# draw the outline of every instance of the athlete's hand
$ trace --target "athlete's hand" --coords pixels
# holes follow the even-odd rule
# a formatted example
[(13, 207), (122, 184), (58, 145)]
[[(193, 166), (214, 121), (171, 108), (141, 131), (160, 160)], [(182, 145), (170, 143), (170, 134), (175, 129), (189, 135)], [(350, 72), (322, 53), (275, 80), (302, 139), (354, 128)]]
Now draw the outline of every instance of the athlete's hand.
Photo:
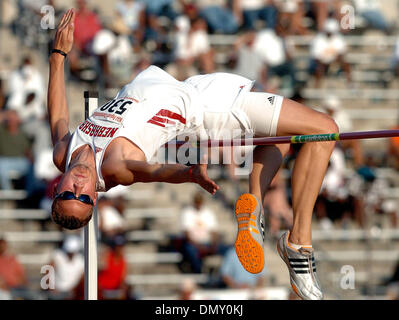
[(64, 15), (61, 20), (56, 32), (53, 48), (60, 50), (68, 54), (71, 50), (73, 45), (74, 21), (75, 17), (75, 13), (74, 9), (69, 9)]
[(215, 194), (218, 189), (219, 191), (219, 186), (213, 181), (208, 177), (207, 170), (207, 159), (205, 156), (202, 162), (203, 163), (195, 165), (192, 170), (192, 177), (194, 182), (199, 184), (200, 186), (213, 195)]

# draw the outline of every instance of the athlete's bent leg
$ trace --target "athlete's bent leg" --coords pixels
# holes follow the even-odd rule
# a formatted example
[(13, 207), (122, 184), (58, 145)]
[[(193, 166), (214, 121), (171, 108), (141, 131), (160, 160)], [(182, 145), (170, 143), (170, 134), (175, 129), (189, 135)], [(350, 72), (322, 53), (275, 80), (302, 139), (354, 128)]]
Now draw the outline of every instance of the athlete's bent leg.
[[(303, 145), (296, 159), (292, 176), (292, 203), (294, 215), (293, 227), (290, 233), (289, 242), (300, 245), (311, 245), (311, 223), (313, 210), (329, 161), (335, 142), (311, 142)], [(284, 98), (277, 126), (277, 136), (335, 133), (339, 130), (335, 122), (330, 116), (307, 107), (292, 100)]]
[(261, 202), (263, 206), (263, 204), (266, 192), (271, 182), (278, 171), (280, 167), (285, 156), (289, 150), (289, 144), (278, 144), (280, 145), (266, 146), (257, 146), (254, 151), (253, 158), (253, 166), (252, 171), (249, 177), (249, 192), (257, 197)]

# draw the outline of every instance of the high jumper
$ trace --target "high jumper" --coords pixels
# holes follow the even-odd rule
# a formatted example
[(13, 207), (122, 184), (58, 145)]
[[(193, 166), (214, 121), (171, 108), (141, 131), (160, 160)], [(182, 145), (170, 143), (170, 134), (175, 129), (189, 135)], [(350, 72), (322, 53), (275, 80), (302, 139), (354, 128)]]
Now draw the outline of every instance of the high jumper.
[[(160, 147), (178, 135), (204, 129), (213, 131), (212, 139), (220, 139), (222, 130), (251, 132), (255, 138), (281, 136), (339, 133), (338, 127), (330, 116), (278, 95), (268, 93), (252, 92), (253, 81), (237, 75), (226, 73), (217, 73), (193, 76), (183, 81), (178, 81), (156, 66), (150, 66), (135, 77), (133, 81), (125, 85), (112, 100), (97, 108), (87, 120), (70, 133), (64, 74), (64, 62), (73, 45), (74, 22), (75, 12), (71, 9), (65, 13), (57, 29), (52, 53), (49, 59), (48, 113), (54, 150), (53, 159), (57, 168), (63, 172), (60, 182), (55, 186), (52, 213), (53, 220), (65, 228), (76, 229), (85, 226), (91, 218), (99, 191), (106, 191), (117, 185), (129, 185), (139, 182), (196, 183), (210, 193), (215, 194), (220, 187), (207, 176), (207, 163), (190, 166), (179, 164), (156, 164), (148, 162)], [(278, 250), (289, 270), (293, 290), (303, 299), (322, 299), (323, 295), (317, 278), (312, 247), (311, 224), (313, 209), (336, 141), (304, 143), (296, 159), (292, 175), (293, 227), (284, 233), (278, 243)], [(249, 177), (249, 192), (240, 196), (236, 203), (235, 211), (238, 224), (236, 251), (241, 263), (249, 272), (256, 273), (261, 271), (264, 265), (263, 242), (263, 209), (262, 203), (269, 185), (279, 168), (289, 148), (289, 143), (270, 145), (258, 145), (253, 152), (253, 167)]]

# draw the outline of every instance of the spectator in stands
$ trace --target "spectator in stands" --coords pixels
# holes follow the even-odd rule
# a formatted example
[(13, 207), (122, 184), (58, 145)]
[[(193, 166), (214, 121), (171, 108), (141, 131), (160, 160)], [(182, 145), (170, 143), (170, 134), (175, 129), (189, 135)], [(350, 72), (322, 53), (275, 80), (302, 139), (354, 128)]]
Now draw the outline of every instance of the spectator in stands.
[(0, 282), (3, 282), (3, 288), (8, 288), (9, 291), (13, 299), (30, 299), (32, 298), (27, 288), (27, 284), (28, 285), (24, 267), (20, 263), (15, 255), (9, 252), (8, 247), (8, 242), (4, 239), (0, 239)]
[(380, 30), (386, 33), (389, 33), (390, 27), (385, 17), (381, 11), (380, 5), (380, 1), (376, 0), (353, 0), (355, 7), (356, 14), (364, 19), (366, 23), (366, 28), (371, 28), (375, 29)]
[(96, 33), (93, 39), (92, 46), (92, 50), (93, 54), (98, 56), (102, 69), (102, 74), (99, 75), (105, 86), (105, 88), (113, 88), (122, 84), (130, 81), (133, 66), (134, 56), (133, 47), (128, 35), (123, 33), (120, 26), (114, 23), (111, 27), (111, 29), (104, 28)]
[(209, 28), (210, 33), (215, 33), (232, 34), (236, 33), (238, 29), (241, 24), (241, 17), (239, 9), (239, 0), (232, 0), (230, 5), (229, 1), (225, 0), (194, 0), (190, 1), (199, 9), (200, 16), (206, 21)]
[(1, 5), (0, 16), (0, 20), (3, 28), (6, 28), (11, 27), (14, 20), (17, 19), (18, 12), (17, 5), (16, 1), (10, 0), (4, 0), (6, 1), (2, 1)]
[(76, 0), (76, 5), (75, 18), (74, 25), (75, 23), (74, 34), (74, 46), (72, 50), (68, 55), (71, 73), (76, 76), (80, 79), (80, 72), (83, 68), (81, 60), (84, 57), (92, 56), (92, 43), (95, 36), (102, 28), (99, 16), (95, 12), (90, 9), (87, 4), (87, 0)]
[(193, 279), (189, 278), (187, 278), (182, 281), (182, 282), (179, 293), (179, 300), (193, 300), (193, 297), (197, 288), (197, 286)]
[(271, 236), (276, 237), (278, 236), (281, 229), (290, 229), (292, 225), (293, 221), (293, 214), (292, 209), (288, 201), (285, 180), (280, 170), (275, 176), (272, 181), (267, 192), (264, 201), (265, 215), (268, 216), (269, 224), (269, 232)]
[(10, 74), (9, 83), (9, 99), (7, 104), (7, 108), (16, 111), (21, 121), (21, 128), (33, 142), (33, 153), (35, 157), (47, 148), (50, 148), (51, 142), (50, 133), (46, 118), (47, 114), (45, 107), (45, 85), (40, 70), (33, 64), (32, 60), (29, 56), (25, 56), (19, 68)]
[(239, 260), (235, 251), (234, 247), (230, 247), (224, 256), (220, 270), (221, 282), (221, 286), (232, 289), (239, 289), (260, 287), (263, 284), (264, 276), (266, 272), (266, 267), (260, 273), (256, 274), (252, 274), (245, 270)]
[[(359, 172), (364, 171), (364, 159), (362, 146), (360, 140), (348, 140), (344, 141), (339, 141), (334, 152), (335, 156), (331, 160), (330, 166), (327, 172), (329, 172), (328, 177), (326, 174), (326, 190), (322, 192), (320, 198), (325, 200), (324, 205), (318, 202), (318, 207), (322, 211), (317, 211), (322, 226), (328, 229), (331, 225), (329, 218), (334, 221), (339, 219), (343, 224), (351, 219), (355, 220), (358, 226), (363, 227), (365, 224), (364, 194), (356, 187), (358, 175), (356, 173), (351, 177), (346, 178), (345, 173), (345, 154), (350, 159), (355, 170)], [(340, 132), (348, 132), (353, 131), (353, 124), (347, 112), (343, 109), (341, 101), (335, 96), (331, 95), (323, 100), (321, 105), (325, 112), (333, 117), (340, 129)], [(327, 215), (324, 219), (320, 217)], [(334, 216), (333, 212), (337, 213)], [(334, 190), (341, 192), (334, 192)]]
[(294, 90), (296, 86), (296, 78), (295, 71), (296, 73), (294, 62), (291, 56), (291, 52), (293, 51), (293, 47), (287, 42), (286, 37), (288, 34), (288, 25), (285, 25), (282, 19), (278, 18), (278, 21), (274, 30), (264, 30), (258, 33), (258, 36), (256, 45), (258, 52), (263, 54), (266, 64), (266, 77), (269, 79), (274, 76), (282, 78), (288, 77), (288, 89)]
[[(0, 114), (1, 114), (4, 109), (5, 109), (7, 102), (7, 98), (6, 94), (4, 90), (3, 84), (3, 80), (1, 78), (0, 80)], [(1, 119), (1, 115), (0, 115), (0, 119)]]
[(173, 5), (174, 5), (175, 0), (143, 0), (146, 5), (146, 14), (152, 17), (167, 17), (169, 20), (174, 21), (174, 20), (178, 15), (178, 14), (175, 10)]
[(49, 264), (54, 267), (55, 273), (55, 290), (50, 292), (49, 298), (52, 299), (70, 300), (76, 298), (76, 292), (78, 289), (80, 284), (83, 280), (84, 272), (84, 258), (81, 253), (82, 245), (81, 237), (77, 235), (71, 235), (65, 237), (61, 248), (54, 251), (51, 263)]
[(240, 10), (242, 11), (242, 20), (243, 22), (242, 27), (245, 29), (260, 29), (255, 25), (259, 21), (263, 22), (262, 28), (269, 28), (274, 29), (277, 21), (276, 20), (278, 12), (273, 0), (240, 0), (239, 3)]
[(100, 293), (100, 296), (106, 299), (110, 297), (114, 298), (127, 295), (125, 291), (129, 289), (126, 283), (126, 278), (128, 271), (128, 266), (124, 252), (124, 248), (126, 241), (123, 235), (118, 235), (113, 237), (112, 242), (109, 243), (109, 247), (100, 259), (102, 260), (98, 278), (98, 285)]
[[(24, 46), (32, 48), (38, 49), (40, 45), (41, 35), (44, 35), (41, 32), (41, 28), (32, 28), (33, 25), (38, 26), (40, 25), (42, 16), (41, 11), (40, 13), (42, 7), (49, 4), (50, 0), (20, 0), (15, 2), (18, 9), (18, 16), (14, 20), (12, 26), (13, 31), (19, 39), (20, 43)], [(14, 12), (11, 9), (11, 15), (12, 16)]]
[(386, 298), (389, 300), (399, 300), (399, 262), (397, 262), (395, 266), (394, 271), (384, 284), (387, 286)]
[(193, 198), (193, 204), (182, 211), (181, 219), (182, 227), (184, 233), (183, 248), (183, 258), (190, 263), (192, 271), (196, 273), (201, 273), (202, 269), (203, 259), (207, 256), (217, 254), (224, 254), (227, 248), (221, 241), (217, 228), (218, 223), (217, 222), (215, 213), (210, 209), (204, 206), (204, 199), (202, 193), (196, 193)]
[(116, 3), (116, 19), (120, 18), (127, 29), (133, 32), (144, 28), (145, 18), (145, 5), (142, 1), (130, 0), (121, 0)]
[(391, 187), (391, 183), (387, 177), (378, 175), (377, 170), (380, 165), (376, 154), (370, 153), (365, 156), (365, 162), (363, 166), (356, 171), (360, 178), (359, 189), (361, 189), (365, 199), (365, 204), (371, 211), (375, 213), (374, 218), (376, 228), (383, 228), (383, 216), (389, 216), (390, 221), (389, 227), (393, 227), (397, 225), (398, 211), (397, 200), (387, 197), (386, 192)]
[(365, 225), (364, 208), (362, 198), (358, 197), (358, 193), (353, 193), (348, 184), (345, 171), (346, 167), (344, 154), (342, 150), (339, 146), (336, 146), (331, 156), (329, 166), (326, 173), (319, 196), (316, 203), (316, 215), (323, 229), (328, 229), (332, 228), (332, 222), (340, 221), (343, 227), (353, 219), (361, 228)]
[(177, 79), (182, 80), (197, 73), (198, 73), (195, 66), (198, 62), (198, 67), (201, 72), (208, 73), (214, 72), (215, 68), (213, 58), (213, 51), (210, 46), (207, 31), (206, 24), (204, 20), (198, 17), (190, 21), (188, 16), (182, 15), (176, 19), (175, 49), (176, 63), (172, 66), (168, 66), (168, 72), (171, 72)]
[[(316, 30), (317, 32), (321, 32), (324, 30), (324, 26), (328, 18), (330, 17), (340, 21), (342, 15), (340, 11), (341, 5), (341, 0), (331, 0), (327, 1), (323, 0), (275, 0), (279, 13), (283, 17), (281, 18), (288, 26), (288, 35), (305, 35), (310, 33), (309, 27)], [(305, 24), (305, 18), (311, 21), (310, 26), (309, 22)]]
[[(39, 206), (40, 209), (46, 210), (47, 214), (48, 214), (46, 218), (40, 221), (42, 231), (46, 230), (46, 226), (47, 222), (51, 221), (51, 213), (52, 209), (51, 209), (54, 196), (54, 191), (62, 176), (59, 173), (55, 178), (51, 179), (47, 184), (46, 190), (44, 195), (40, 201)], [(62, 227), (57, 225), (61, 232), (62, 228)]]
[[(393, 228), (393, 229), (397, 228), (398, 224), (399, 213), (398, 206), (398, 201), (395, 199), (388, 199), (382, 195), (382, 196), (378, 197), (378, 201), (376, 204), (374, 209), (377, 216), (388, 216), (389, 220), (389, 228)], [(377, 224), (379, 225), (379, 226), (383, 228), (382, 222)], [(385, 185), (385, 189), (389, 188), (389, 185)]]
[[(360, 173), (368, 170), (364, 166), (364, 159), (362, 146), (359, 140), (338, 141), (336, 148), (333, 152), (324, 182), (325, 189), (322, 189), (317, 205), (316, 215), (320, 221), (322, 228), (331, 228), (331, 221), (340, 221), (344, 226), (347, 221), (354, 220), (360, 228), (365, 226), (364, 195), (360, 190), (357, 186), (358, 174), (347, 177), (345, 172), (346, 168), (346, 158), (351, 159), (352, 167)], [(348, 114), (342, 106), (341, 101), (335, 96), (329, 95), (322, 101), (321, 105), (325, 112), (333, 117), (340, 129), (340, 132), (348, 132), (353, 131), (353, 124)]]
[(308, 29), (303, 25), (303, 21), (305, 14), (305, 5), (304, 1), (296, 0), (281, 0), (276, 3), (281, 23), (287, 26), (287, 35), (305, 35), (309, 33)]
[(311, 74), (315, 75), (316, 81), (316, 87), (320, 87), (321, 81), (328, 71), (333, 63), (338, 63), (341, 69), (345, 72), (348, 83), (350, 83), (351, 78), (350, 71), (350, 65), (346, 62), (344, 57), (347, 50), (346, 42), (342, 35), (339, 31), (340, 29), (338, 21), (334, 19), (328, 19), (324, 26), (323, 32), (319, 32), (312, 41), (310, 55), (311, 55), (310, 72)]
[(235, 51), (233, 59), (236, 59), (237, 63), (235, 72), (248, 78), (257, 79), (262, 90), (269, 92), (273, 92), (278, 89), (272, 88), (268, 80), (275, 76), (282, 78), (288, 78), (288, 88), (294, 90), (296, 83), (295, 68), (290, 53), (292, 49), (285, 40), (285, 26), (280, 18), (277, 24), (275, 30), (265, 29), (257, 32), (253, 30), (245, 33), (237, 39), (234, 46)]
[(125, 230), (125, 222), (122, 216), (115, 207), (112, 200), (106, 196), (102, 196), (98, 201), (97, 209), (99, 216), (99, 229), (101, 233), (101, 237), (103, 241), (107, 243), (107, 241), (112, 240), (114, 236), (118, 234), (122, 234)]
[[(43, 205), (48, 196), (50, 196), (47, 191), (48, 186), (51, 181), (58, 176), (59, 176), (60, 172), (54, 164), (53, 161), (52, 150), (53, 149), (49, 148), (44, 150), (34, 159), (33, 170), (31, 170), (29, 179), (33, 180), (33, 184), (27, 187), (27, 191), (31, 198), (36, 198), (29, 202), (31, 206), (32, 204), (32, 208), (39, 208), (46, 209), (45, 205)], [(51, 199), (48, 204), (51, 208)], [(43, 219), (40, 221), (44, 223)]]
[(332, 229), (332, 222), (342, 218), (345, 210), (348, 210), (345, 206), (348, 193), (345, 187), (345, 160), (344, 155), (341, 149), (336, 147), (331, 155), (330, 162), (322, 186), (321, 191), (316, 202), (316, 216), (320, 223), (321, 228), (326, 229)]
[(387, 288), (386, 297), (387, 300), (399, 300), (399, 282), (398, 282), (390, 284)]
[(311, 1), (307, 1), (309, 5), (310, 9), (315, 20), (315, 24), (317, 32), (323, 32), (326, 22), (331, 18), (341, 22), (341, 10), (342, 0), (331, 0), (327, 1), (323, 0), (313, 0)]
[[(2, 189), (13, 189), (12, 178), (13, 180), (13, 175), (17, 174), (17, 178), (21, 178), (27, 176), (32, 164), (30, 160), (32, 158), (31, 149), (31, 145), (29, 140), (25, 133), (22, 132), (20, 128), (20, 121), (16, 111), (10, 110), (4, 116), (5, 125), (0, 125), (0, 183)], [(24, 185), (28, 185), (27, 181)]]
[(398, 37), (397, 35), (392, 58), (392, 69), (396, 77), (399, 77), (399, 35)]
[(9, 290), (8, 289), (7, 285), (6, 285), (4, 280), (0, 277), (0, 300), (12, 300), (12, 296)]
[(266, 81), (264, 60), (261, 55), (257, 52), (255, 44), (256, 42), (257, 34), (254, 30), (250, 30), (245, 32), (241, 35), (235, 40), (234, 45), (233, 51), (229, 58), (229, 66), (236, 74), (252, 79), (257, 80), (255, 84), (258, 90), (270, 92)]

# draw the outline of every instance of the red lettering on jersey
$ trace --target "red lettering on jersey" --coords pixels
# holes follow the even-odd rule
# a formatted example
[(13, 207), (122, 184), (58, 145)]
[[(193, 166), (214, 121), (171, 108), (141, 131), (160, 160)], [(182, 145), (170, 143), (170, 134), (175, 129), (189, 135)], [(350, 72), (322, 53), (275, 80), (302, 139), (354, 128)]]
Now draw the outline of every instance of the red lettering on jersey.
[(81, 130), (82, 131), (84, 132), (90, 124), (91, 123), (87, 121), (85, 122), (84, 123)]
[(99, 131), (97, 136), (102, 137), (102, 135), (104, 131), (106, 128), (107, 127), (101, 127), (101, 129)]
[(119, 128), (115, 128), (107, 127), (96, 125), (93, 124), (88, 121), (86, 121), (86, 122), (80, 125), (79, 128), (82, 132), (90, 136), (101, 137), (113, 137)]
[(91, 130), (91, 127), (94, 125), (91, 123), (90, 122), (86, 129), (84, 133), (87, 134), (89, 134)]
[(111, 129), (108, 135), (107, 136), (107, 137), (111, 137), (111, 139), (119, 128), (111, 128)]
[(97, 134), (99, 130), (101, 127), (102, 126), (95, 125), (95, 127), (94, 131), (93, 136), (97, 136)]

